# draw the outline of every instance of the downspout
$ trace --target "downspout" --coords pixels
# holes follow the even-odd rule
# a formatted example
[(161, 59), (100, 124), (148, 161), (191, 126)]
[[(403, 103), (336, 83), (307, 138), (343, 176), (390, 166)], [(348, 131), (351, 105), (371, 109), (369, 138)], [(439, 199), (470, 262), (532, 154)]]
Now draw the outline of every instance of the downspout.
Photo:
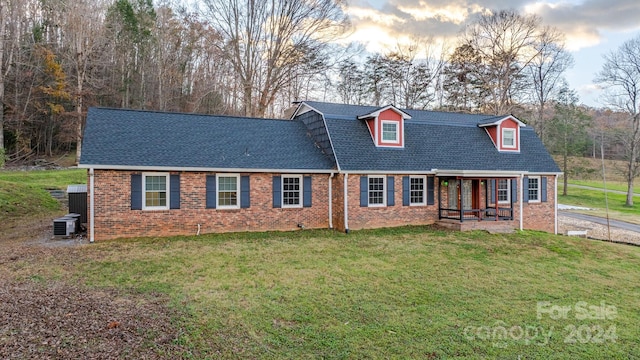
[(344, 203), (344, 221), (345, 233), (349, 233), (348, 220), (348, 173), (344, 173), (343, 191)]
[(332, 212), (332, 180), (334, 177), (335, 173), (332, 172), (329, 176), (328, 197), (328, 203), (329, 229), (333, 229)]
[(557, 235), (558, 233), (558, 175), (555, 175), (555, 179), (554, 204), (554, 219), (555, 217), (554, 226), (554, 234)]
[(94, 242), (95, 231), (95, 227), (94, 214), (95, 201), (94, 186), (94, 169), (90, 167), (89, 172), (90, 194), (90, 239), (89, 237), (90, 243)]
[(520, 202), (519, 209), (520, 213), (519, 226), (520, 231), (524, 230), (523, 229), (523, 195), (525, 190), (524, 185), (524, 173), (520, 173), (520, 185), (519, 204)]

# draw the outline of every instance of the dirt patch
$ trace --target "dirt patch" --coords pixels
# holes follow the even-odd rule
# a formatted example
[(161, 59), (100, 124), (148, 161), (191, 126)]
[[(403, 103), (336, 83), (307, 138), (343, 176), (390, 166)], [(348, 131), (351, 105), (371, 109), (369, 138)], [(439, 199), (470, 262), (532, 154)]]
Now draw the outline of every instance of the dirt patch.
[(52, 223), (50, 217), (4, 225), (0, 230), (0, 359), (177, 359), (190, 354), (195, 357), (183, 343), (180, 319), (187, 315), (169, 304), (170, 300), (167, 295), (158, 293), (133, 293), (124, 290), (91, 288), (83, 285), (77, 281), (78, 267), (88, 256), (86, 240), (74, 239), (57, 240), (52, 238)]
[(62, 282), (40, 283), (36, 281), (17, 283), (0, 283), (0, 358), (7, 359), (41, 358), (50, 359), (107, 359), (120, 358), (139, 359), (176, 358), (185, 351), (177, 345), (179, 333), (172, 323), (172, 311), (167, 307), (168, 299), (161, 294), (126, 295), (113, 290), (92, 290)]

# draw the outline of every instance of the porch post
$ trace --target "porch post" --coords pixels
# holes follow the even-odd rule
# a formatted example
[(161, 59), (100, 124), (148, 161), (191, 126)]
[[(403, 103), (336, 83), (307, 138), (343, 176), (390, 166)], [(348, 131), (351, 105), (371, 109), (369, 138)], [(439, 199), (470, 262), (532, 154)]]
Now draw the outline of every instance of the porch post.
[(459, 178), (458, 185), (458, 195), (460, 200), (459, 203), (459, 216), (461, 224), (465, 220), (463, 219), (464, 205), (464, 199), (463, 190), (464, 192), (463, 180)]
[(494, 189), (495, 197), (495, 205), (494, 203), (495, 209), (495, 221), (498, 221), (499, 219), (499, 196), (498, 198), (499, 190), (498, 192), (499, 184), (499, 179), (495, 178), (494, 181), (495, 185), (493, 191)]
[(442, 219), (441, 212), (441, 179), (437, 177), (434, 177), (434, 182), (436, 178), (437, 180), (438, 178), (438, 216), (439, 220)]

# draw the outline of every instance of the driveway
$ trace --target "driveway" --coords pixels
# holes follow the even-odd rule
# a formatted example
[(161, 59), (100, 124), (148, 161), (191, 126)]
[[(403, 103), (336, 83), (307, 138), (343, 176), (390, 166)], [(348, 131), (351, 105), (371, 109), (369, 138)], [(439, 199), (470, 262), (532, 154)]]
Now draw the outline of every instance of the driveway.
[[(589, 215), (578, 213), (571, 212), (567, 211), (559, 211), (559, 214), (565, 216), (585, 221), (588, 221), (607, 226), (607, 219), (605, 218)], [(630, 223), (617, 220), (610, 219), (609, 222), (610, 226), (613, 227), (629, 231), (640, 233), (640, 225)]]

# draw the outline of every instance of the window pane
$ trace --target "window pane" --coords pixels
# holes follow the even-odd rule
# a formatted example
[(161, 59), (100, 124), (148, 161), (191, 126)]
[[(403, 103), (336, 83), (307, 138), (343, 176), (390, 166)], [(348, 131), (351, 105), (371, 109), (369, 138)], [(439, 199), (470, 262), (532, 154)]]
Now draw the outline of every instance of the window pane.
[(369, 180), (369, 204), (384, 204), (384, 178), (372, 177)]
[(410, 178), (410, 204), (420, 204), (424, 203), (424, 178)]
[(218, 177), (218, 206), (237, 206), (238, 202), (237, 185), (238, 177)]
[(300, 182), (300, 177), (282, 177), (283, 189), (283, 205), (300, 205), (300, 189), (301, 191)]
[(529, 187), (528, 189), (529, 201), (535, 201), (539, 200), (539, 179), (537, 178), (529, 178)]
[(382, 126), (382, 137), (383, 141), (397, 141), (397, 124), (393, 123), (383, 123)]
[(501, 202), (509, 202), (509, 180), (507, 179), (499, 179), (498, 182), (498, 201)]
[(515, 142), (515, 131), (511, 130), (505, 130), (503, 133), (503, 146), (514, 146)]
[(163, 207), (167, 205), (166, 194), (166, 184), (167, 176), (145, 176), (145, 207)]

